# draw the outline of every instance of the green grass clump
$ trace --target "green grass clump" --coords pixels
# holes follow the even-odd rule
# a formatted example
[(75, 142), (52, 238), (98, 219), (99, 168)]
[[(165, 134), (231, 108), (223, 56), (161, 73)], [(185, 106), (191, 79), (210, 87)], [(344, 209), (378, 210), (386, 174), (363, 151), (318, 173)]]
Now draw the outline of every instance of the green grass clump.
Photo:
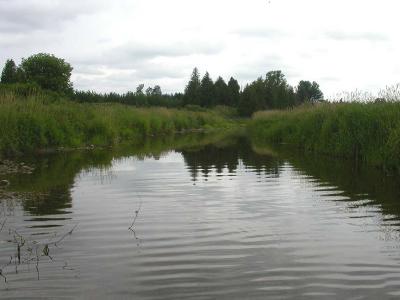
[(136, 142), (143, 140), (146, 136), (170, 134), (179, 131), (206, 128), (218, 128), (230, 126), (232, 122), (212, 111), (197, 112), (192, 111), (162, 108), (137, 108), (120, 104), (83, 104), (60, 99), (56, 101), (44, 94), (33, 94), (29, 96), (22, 96), (12, 92), (1, 92), (0, 97), (0, 154), (10, 154), (34, 151), (40, 149), (57, 148), (61, 147), (72, 148), (90, 145), (111, 145), (125, 140)]
[(400, 102), (384, 102), (382, 103), (328, 103), (312, 106), (305, 106), (286, 111), (278, 111), (260, 112), (255, 114), (249, 126), (250, 133), (255, 140), (292, 144), (305, 150), (317, 152), (339, 157), (352, 158), (374, 165), (400, 170)]

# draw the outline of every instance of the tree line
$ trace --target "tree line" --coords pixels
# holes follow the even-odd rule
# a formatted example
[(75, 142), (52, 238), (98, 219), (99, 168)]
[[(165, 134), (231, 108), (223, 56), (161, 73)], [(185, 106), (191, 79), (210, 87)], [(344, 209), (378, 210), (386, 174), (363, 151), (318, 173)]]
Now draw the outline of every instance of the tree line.
[(131, 91), (123, 94), (115, 93), (99, 93), (92, 91), (83, 91), (75, 90), (71, 81), (72, 66), (63, 59), (58, 58), (51, 54), (39, 53), (25, 59), (17, 66), (12, 59), (7, 60), (1, 75), (1, 86), (12, 86), (18, 85), (39, 88), (67, 96), (72, 100), (80, 102), (105, 103), (119, 103), (138, 106), (157, 106), (172, 107), (195, 106), (209, 108), (219, 105), (229, 106), (237, 108), (239, 114), (243, 116), (250, 116), (255, 110), (282, 109), (293, 107), (308, 102), (323, 101), (323, 95), (317, 83), (301, 80), (295, 88), (289, 85), (282, 71), (269, 71), (265, 77), (261, 77), (241, 88), (237, 80), (231, 77), (227, 83), (221, 76), (214, 82), (207, 71), (202, 78), (197, 68), (194, 69), (183, 93), (164, 94), (159, 85), (147, 88), (142, 84), (138, 85), (135, 91)]

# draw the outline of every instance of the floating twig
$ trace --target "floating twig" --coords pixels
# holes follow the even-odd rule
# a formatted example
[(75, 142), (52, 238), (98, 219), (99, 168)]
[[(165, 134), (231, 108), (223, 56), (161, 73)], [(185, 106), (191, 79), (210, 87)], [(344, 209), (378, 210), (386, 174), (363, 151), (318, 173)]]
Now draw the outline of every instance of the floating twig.
[(140, 201), (139, 206), (139, 208), (135, 211), (135, 215), (134, 217), (131, 225), (128, 229), (132, 231), (134, 231), (133, 228), (137, 219), (142, 205), (142, 201)]

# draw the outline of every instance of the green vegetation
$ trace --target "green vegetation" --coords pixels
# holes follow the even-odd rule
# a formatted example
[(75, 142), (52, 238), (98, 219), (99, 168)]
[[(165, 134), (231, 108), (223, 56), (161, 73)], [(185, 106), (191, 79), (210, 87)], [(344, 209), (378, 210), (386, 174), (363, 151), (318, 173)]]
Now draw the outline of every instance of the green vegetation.
[(22, 59), (20, 67), (25, 78), (24, 79), (25, 82), (37, 84), (39, 86), (43, 89), (49, 90), (61, 93), (72, 93), (72, 84), (70, 80), (71, 74), (73, 69), (70, 64), (61, 59), (49, 54), (39, 53), (40, 54), (33, 55), (26, 59)]
[(228, 127), (233, 123), (219, 113), (211, 111), (200, 112), (162, 108), (137, 108), (119, 104), (99, 104), (77, 103), (58, 97), (54, 94), (34, 93), (22, 97), (8, 89), (0, 90), (0, 153), (7, 154), (22, 152), (29, 152), (40, 149), (57, 148), (62, 147), (73, 148), (91, 145), (111, 145), (122, 141), (143, 142), (146, 136), (168, 134), (201, 128), (205, 129)]
[(378, 102), (374, 103), (348, 103), (324, 104), (304, 106), (292, 110), (261, 112), (255, 114), (249, 126), (250, 132), (254, 140), (291, 144), (308, 151), (313, 151), (338, 157), (351, 158), (388, 169), (395, 169), (400, 170), (400, 103), (390, 102)]
[(306, 103), (313, 103), (323, 100), (323, 93), (320, 91), (319, 86), (316, 82), (300, 81), (297, 87), (294, 88), (288, 84), (282, 71), (272, 71), (267, 73), (264, 79), (261, 77), (249, 84), (241, 91), (237, 80), (231, 77), (227, 85), (222, 77), (218, 77), (217, 82), (213, 82), (207, 71), (204, 76), (200, 81), (199, 69), (195, 68), (187, 85), (183, 97), (183, 103), (186, 105), (198, 105), (204, 107), (212, 107), (216, 105), (225, 105), (237, 108), (239, 115), (246, 117), (250, 116), (256, 111), (268, 109), (282, 109), (289, 108)]
[(62, 96), (68, 95), (69, 99), (81, 103), (117, 103), (141, 107), (158, 106), (173, 108), (179, 108), (190, 105), (196, 105), (201, 107), (210, 108), (220, 105), (234, 107), (242, 117), (248, 117), (257, 110), (272, 109), (282, 109), (308, 102), (314, 102), (324, 99), (317, 82), (301, 81), (295, 89), (287, 83), (284, 74), (280, 71), (272, 71), (267, 73), (265, 79), (260, 78), (245, 86), (242, 91), (236, 78), (231, 77), (227, 84), (220, 75), (215, 82), (207, 71), (201, 79), (198, 69), (194, 68), (190, 79), (185, 88), (184, 93), (164, 94), (159, 84), (145, 89), (145, 84), (139, 84), (134, 91), (130, 91), (121, 94), (113, 92), (107, 93), (100, 93), (93, 91), (82, 91), (74, 90), (70, 80), (72, 69), (71, 65), (64, 60), (47, 53), (40, 53), (23, 60), (18, 67), (13, 60), (8, 60), (2, 72), (1, 85), (25, 84), (56, 93)]
[(1, 83), (8, 84), (13, 84), (18, 82), (17, 73), (17, 67), (15, 63), (12, 59), (10, 59), (6, 61), (6, 62), (1, 75)]

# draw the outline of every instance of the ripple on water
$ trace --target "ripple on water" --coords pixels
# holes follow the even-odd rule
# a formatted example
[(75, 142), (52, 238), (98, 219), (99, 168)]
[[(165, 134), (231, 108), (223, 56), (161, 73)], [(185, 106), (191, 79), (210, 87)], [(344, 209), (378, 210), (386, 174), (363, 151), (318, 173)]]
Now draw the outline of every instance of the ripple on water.
[[(134, 157), (114, 161), (104, 181), (104, 171), (93, 168), (80, 174), (63, 195), (65, 203), (58, 203), (54, 210), (46, 205), (59, 198), (38, 200), (25, 205), (22, 201), (13, 203), (13, 215), (8, 215), (9, 223), (31, 242), (48, 243), (68, 232), (78, 223), (78, 228), (57, 247), (51, 247), (52, 260), (45, 256), (40, 257), (40, 278), (38, 282), (34, 264), (20, 266), (17, 275), (12, 268), (7, 267), (7, 283), (1, 293), (1, 299), (18, 299), (30, 294), (32, 299), (74, 298), (179, 299), (371, 299), (397, 297), (400, 292), (399, 218), (400, 205), (393, 201), (387, 203), (362, 189), (347, 190), (313, 173), (273, 157), (258, 155), (250, 151), (242, 152), (241, 146), (212, 149), (218, 156), (211, 156), (199, 150), (172, 152), (156, 160), (150, 157), (141, 160)], [(0, 234), (9, 240), (0, 250), (1, 265), (7, 262), (9, 253), (14, 251), (13, 236), (4, 230)], [(133, 221), (133, 231), (127, 230)]]

